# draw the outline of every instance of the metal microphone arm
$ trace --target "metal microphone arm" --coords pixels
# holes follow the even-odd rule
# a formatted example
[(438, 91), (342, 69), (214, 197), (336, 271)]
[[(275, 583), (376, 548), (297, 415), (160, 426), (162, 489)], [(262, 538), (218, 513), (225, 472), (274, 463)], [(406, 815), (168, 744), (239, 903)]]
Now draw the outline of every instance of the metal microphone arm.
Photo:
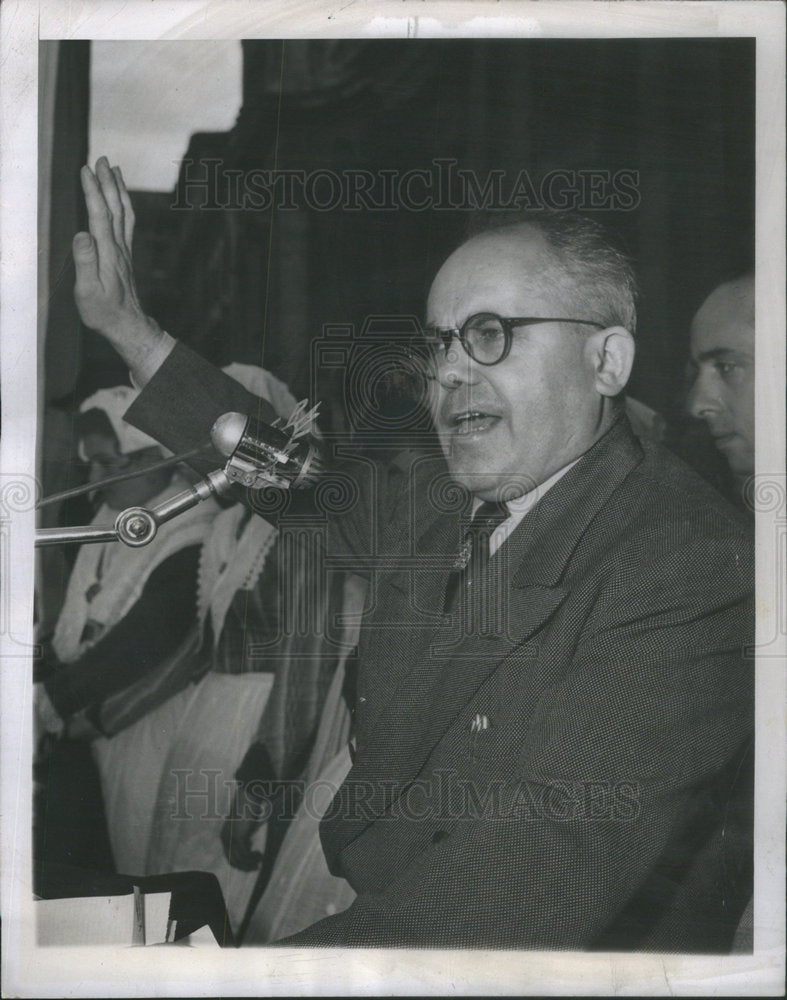
[(233, 485), (223, 469), (211, 471), (203, 480), (150, 509), (138, 506), (127, 508), (119, 513), (112, 527), (92, 526), (43, 528), (37, 529), (35, 543), (36, 547), (72, 542), (93, 543), (119, 540), (132, 548), (147, 545), (155, 536), (159, 526), (211, 496), (226, 494)]

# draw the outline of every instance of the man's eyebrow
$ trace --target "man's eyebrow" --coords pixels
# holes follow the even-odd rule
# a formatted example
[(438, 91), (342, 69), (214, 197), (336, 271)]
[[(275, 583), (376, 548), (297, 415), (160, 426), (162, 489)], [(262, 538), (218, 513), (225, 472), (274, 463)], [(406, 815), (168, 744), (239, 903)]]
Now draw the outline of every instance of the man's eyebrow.
[(697, 355), (696, 360), (700, 362), (711, 360), (733, 360), (737, 359), (748, 360), (752, 360), (753, 356), (752, 352), (741, 351), (730, 348), (719, 347), (702, 352)]

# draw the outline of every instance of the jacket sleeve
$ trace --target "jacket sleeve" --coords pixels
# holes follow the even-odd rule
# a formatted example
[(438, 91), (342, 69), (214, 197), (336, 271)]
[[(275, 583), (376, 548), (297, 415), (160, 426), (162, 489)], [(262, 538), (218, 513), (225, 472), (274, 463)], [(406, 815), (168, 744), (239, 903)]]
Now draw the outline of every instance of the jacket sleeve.
[(47, 693), (61, 717), (65, 718), (102, 700), (109, 695), (125, 687), (156, 667), (164, 657), (176, 649), (195, 620), (199, 546), (193, 544), (172, 555), (152, 572), (139, 598), (124, 618), (77, 661), (61, 666), (44, 682)]
[[(271, 424), (277, 417), (276, 411), (267, 401), (248, 392), (238, 383), (178, 341), (165, 361), (124, 416), (126, 420), (177, 453), (210, 444), (210, 431), (216, 419), (227, 411), (252, 414)], [(215, 467), (219, 456), (215, 451), (211, 462), (210, 458), (203, 463), (205, 471)]]
[[(125, 419), (177, 453), (209, 445), (211, 428), (218, 417), (226, 412), (240, 412), (271, 422), (277, 418), (276, 412), (267, 401), (248, 392), (239, 384), (178, 341), (160, 368), (125, 414)], [(374, 504), (370, 494), (379, 478), (374, 463), (342, 455), (327, 457), (328, 471), (315, 489), (290, 490), (280, 504), (270, 504), (258, 494), (236, 487), (235, 499), (244, 502), (259, 514), (285, 530), (288, 522), (297, 533), (306, 522), (317, 528), (325, 523), (327, 552), (342, 563), (337, 568), (346, 569), (346, 557), (356, 555), (360, 561), (356, 570), (363, 575), (368, 571), (362, 559), (371, 554)], [(202, 475), (225, 463), (214, 449), (212, 457), (189, 460), (190, 464)]]

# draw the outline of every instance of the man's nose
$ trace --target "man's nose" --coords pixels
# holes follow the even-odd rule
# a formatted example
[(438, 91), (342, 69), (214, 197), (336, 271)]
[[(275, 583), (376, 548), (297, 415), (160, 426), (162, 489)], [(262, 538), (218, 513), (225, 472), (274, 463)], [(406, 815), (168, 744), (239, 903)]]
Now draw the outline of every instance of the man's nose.
[(686, 406), (689, 413), (696, 418), (705, 419), (719, 411), (721, 406), (719, 387), (711, 372), (700, 371), (697, 375), (687, 397)]

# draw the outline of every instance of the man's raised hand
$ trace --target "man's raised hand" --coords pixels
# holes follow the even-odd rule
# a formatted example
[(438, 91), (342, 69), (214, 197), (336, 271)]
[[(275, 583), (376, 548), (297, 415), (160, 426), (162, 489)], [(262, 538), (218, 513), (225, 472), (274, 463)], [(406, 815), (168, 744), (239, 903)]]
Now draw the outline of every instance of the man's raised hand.
[(83, 322), (88, 326), (110, 337), (126, 323), (138, 323), (143, 316), (134, 281), (131, 251), (134, 223), (133, 209), (119, 168), (110, 168), (108, 161), (103, 157), (97, 161), (95, 175), (87, 165), (82, 168), (81, 179), (88, 215), (89, 233), (81, 232), (74, 237), (73, 250), (76, 269), (75, 299)]
[(111, 168), (105, 156), (97, 160), (95, 174), (87, 165), (81, 169), (81, 181), (87, 207), (89, 232), (78, 232), (72, 241), (76, 272), (75, 299), (82, 322), (108, 339), (131, 369), (140, 386), (149, 379), (169, 352), (174, 341), (143, 310), (139, 301), (133, 272), (132, 247), (135, 218), (130, 198), (119, 167)]

